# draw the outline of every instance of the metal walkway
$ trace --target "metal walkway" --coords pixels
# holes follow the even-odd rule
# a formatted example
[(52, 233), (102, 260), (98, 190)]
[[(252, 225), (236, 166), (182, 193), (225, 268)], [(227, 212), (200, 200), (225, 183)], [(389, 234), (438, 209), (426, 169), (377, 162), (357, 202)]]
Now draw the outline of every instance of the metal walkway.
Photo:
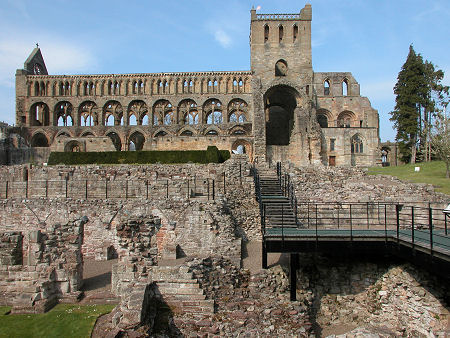
[[(408, 205), (404, 203), (382, 202), (348, 203), (330, 202), (331, 203), (298, 202), (294, 192), (294, 188), (289, 175), (282, 173), (281, 165), (277, 164), (276, 172), (268, 168), (258, 170), (253, 168), (256, 198), (259, 203), (261, 217), (262, 245), (262, 266), (267, 269), (267, 253), (272, 252), (291, 253), (291, 271), (298, 269), (298, 252), (319, 252), (379, 255), (391, 255), (407, 259), (412, 263), (421, 266), (442, 277), (450, 283), (450, 238), (447, 227), (448, 217), (442, 210), (421, 205)], [(291, 285), (296, 285), (296, 273), (291, 273)], [(295, 300), (295, 288), (291, 288), (291, 299)]]

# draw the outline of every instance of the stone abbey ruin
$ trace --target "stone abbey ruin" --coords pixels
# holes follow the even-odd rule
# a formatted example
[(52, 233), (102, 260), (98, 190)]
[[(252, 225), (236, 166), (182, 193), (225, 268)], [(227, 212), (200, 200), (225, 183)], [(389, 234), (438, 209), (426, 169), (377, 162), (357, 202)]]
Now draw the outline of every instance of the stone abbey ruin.
[(44, 154), (41, 158), (46, 159), (45, 150), (60, 151), (168, 150), (205, 149), (209, 145), (216, 145), (218, 148), (248, 154), (251, 160), (289, 161), (298, 165), (314, 164), (337, 165), (374, 165), (379, 157), (378, 114), (367, 98), (360, 96), (360, 86), (350, 72), (314, 72), (312, 66), (311, 43), (311, 30), (312, 10), (309, 4), (298, 14), (258, 14), (252, 9), (250, 32), (251, 70), (236, 72), (208, 72), (56, 76), (48, 74), (40, 49), (36, 47), (16, 76), (16, 126), (26, 127), (28, 143)]
[[(220, 337), (225, 336), (304, 337), (338, 335), (444, 337), (449, 334), (450, 249), (447, 225), (450, 220), (443, 211), (449, 200), (430, 186), (406, 183), (388, 176), (369, 176), (362, 167), (376, 164), (379, 156), (378, 115), (366, 98), (359, 96), (359, 85), (350, 73), (317, 73), (312, 71), (311, 48), (311, 5), (306, 5), (299, 14), (258, 14), (251, 10), (251, 72), (225, 72), (49, 76), (39, 48), (35, 49), (16, 76), (16, 121), (20, 134), (5, 151), (9, 165), (0, 167), (0, 305), (12, 306), (11, 313), (37, 313), (47, 311), (59, 302), (111, 302), (118, 305), (110, 314), (99, 319), (93, 337), (182, 336)], [(202, 150), (211, 145), (233, 152), (229, 160), (216, 164), (83, 165), (71, 166), (44, 166), (51, 151)], [(109, 263), (110, 271), (92, 273), (100, 263)], [(94, 282), (102, 284), (98, 289), (91, 287)]]

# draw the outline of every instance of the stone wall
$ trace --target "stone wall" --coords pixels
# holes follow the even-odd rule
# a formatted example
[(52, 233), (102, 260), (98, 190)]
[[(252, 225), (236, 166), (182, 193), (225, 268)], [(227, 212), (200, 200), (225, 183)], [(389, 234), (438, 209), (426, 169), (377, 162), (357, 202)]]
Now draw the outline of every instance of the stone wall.
[[(239, 251), (227, 253), (223, 241), (256, 236), (259, 223), (259, 216), (253, 196), (254, 189), (248, 163), (237, 159), (221, 165), (189, 165), (113, 166), (47, 167), (43, 166), (23, 167), (1, 167), (0, 172), (4, 179), (9, 177), (9, 198), (0, 201), (0, 231), (21, 231), (25, 233), (32, 230), (44, 230), (46, 225), (60, 223), (86, 216), (91, 220), (85, 227), (85, 240), (83, 246), (83, 256), (106, 260), (108, 250), (112, 245), (117, 251), (118, 241), (115, 225), (129, 218), (150, 215), (156, 215), (164, 220), (163, 225), (173, 223), (176, 242), (187, 255), (208, 255), (214, 251), (228, 256), (239, 257)], [(66, 181), (71, 192), (66, 199), (65, 190)], [(88, 199), (85, 194), (86, 179), (88, 183)], [(26, 236), (24, 242), (25, 249), (29, 246)], [(48, 181), (59, 177), (59, 183)], [(27, 185), (29, 190), (27, 200), (25, 190)], [(48, 198), (45, 198), (46, 182)], [(223, 180), (225, 172), (225, 195)], [(108, 190), (106, 199), (105, 188)], [(23, 182), (24, 177), (29, 179)]]
[(12, 313), (32, 313), (45, 311), (52, 307), (58, 300), (67, 300), (74, 301), (79, 298), (82, 281), (83, 261), (81, 251), (84, 232), (84, 224), (88, 221), (86, 217), (63, 224), (54, 224), (43, 231), (39, 230), (26, 232), (27, 245), (22, 247), (23, 232), (17, 232), (1, 233), (0, 256), (1, 260), (0, 271), (0, 304), (12, 306)]
[(448, 321), (450, 317), (448, 306), (448, 286), (442, 284), (440, 280), (407, 264), (385, 260), (381, 257), (342, 257), (338, 254), (331, 256), (316, 256), (305, 254), (300, 257), (300, 268), (297, 272), (298, 281), (297, 288), (299, 299), (305, 298), (311, 300), (311, 312), (316, 334), (327, 336), (331, 334), (343, 334), (358, 328), (368, 334), (378, 334), (382, 337), (400, 336), (415, 337), (444, 337), (448, 329)]

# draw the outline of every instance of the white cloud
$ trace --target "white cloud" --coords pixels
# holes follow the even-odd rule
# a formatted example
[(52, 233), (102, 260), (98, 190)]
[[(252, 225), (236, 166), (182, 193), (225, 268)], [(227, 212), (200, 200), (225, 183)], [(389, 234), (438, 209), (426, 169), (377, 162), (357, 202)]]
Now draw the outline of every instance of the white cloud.
[[(81, 72), (90, 68), (95, 64), (95, 59), (88, 48), (56, 38), (41, 36), (38, 41), (48, 70), (50, 74), (58, 74), (65, 73), (67, 74)], [(12, 36), (0, 38), (0, 64), (3, 64), (0, 68), (0, 86), (14, 87), (14, 77), (16, 69), (23, 68), (23, 64), (35, 46), (36, 41), (31, 40), (28, 36)]]
[(214, 35), (215, 39), (223, 46), (221, 47), (227, 48), (231, 45), (232, 41), (231, 37), (224, 31), (220, 29), (216, 31), (215, 30)]

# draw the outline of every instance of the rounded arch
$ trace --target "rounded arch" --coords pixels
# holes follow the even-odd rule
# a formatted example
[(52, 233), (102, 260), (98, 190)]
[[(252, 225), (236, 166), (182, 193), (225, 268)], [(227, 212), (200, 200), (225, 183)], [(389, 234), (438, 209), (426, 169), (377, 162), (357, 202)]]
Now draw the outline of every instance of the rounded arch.
[(49, 147), (49, 141), (45, 133), (39, 131), (34, 133), (31, 139), (31, 146), (34, 147)]
[(123, 109), (121, 103), (115, 100), (108, 100), (103, 107), (103, 112), (102, 121), (104, 121), (103, 125), (108, 126), (112, 126), (112, 125), (116, 126), (123, 125)]
[(83, 152), (84, 150), (83, 144), (76, 140), (72, 140), (68, 142), (67, 143), (64, 148), (64, 152)]
[(108, 136), (110, 138), (116, 150), (117, 151), (121, 151), (122, 145), (122, 141), (118, 133), (114, 131), (111, 131), (106, 134), (106, 136)]
[(241, 139), (237, 139), (239, 140), (234, 141), (231, 147), (231, 152), (234, 154), (247, 154), (248, 157), (251, 162), (253, 158), (253, 154), (252, 145), (247, 140)]
[(80, 134), (82, 135), (79, 136), (84, 137), (95, 137), (94, 133), (90, 131), (86, 131)]
[(216, 136), (220, 135), (220, 130), (216, 127), (210, 127), (205, 130), (204, 135), (208, 136), (209, 135), (218, 135)]
[(241, 126), (235, 126), (231, 128), (230, 128), (228, 132), (230, 136), (231, 135), (246, 135), (247, 133), (245, 129)]
[[(145, 137), (143, 133), (139, 131), (135, 131), (128, 137), (129, 143), (129, 150), (134, 150), (138, 151), (142, 150), (145, 142)], [(134, 149), (130, 149), (130, 147), (133, 143), (134, 147)]]
[(327, 110), (323, 108), (316, 110), (316, 118), (321, 128), (326, 128), (330, 126), (331, 120), (331, 113)]
[(356, 116), (352, 111), (349, 111), (347, 110), (342, 112), (338, 115), (337, 122), (337, 127), (346, 128), (355, 126)]
[(194, 125), (199, 123), (199, 114), (197, 105), (195, 101), (191, 99), (183, 99), (178, 105), (178, 119), (182, 121), (183, 125), (184, 124)]
[(169, 135), (168, 131), (164, 128), (159, 128), (154, 132), (152, 137), (161, 137)]
[(53, 117), (54, 125), (61, 126), (72, 126), (73, 124), (73, 107), (71, 103), (67, 101), (60, 101), (55, 105), (54, 110)]
[(221, 101), (215, 98), (211, 98), (206, 101), (203, 105), (204, 120), (203, 123), (210, 124), (220, 124), (223, 122), (222, 109), (222, 105)]
[(92, 101), (85, 101), (80, 104), (78, 112), (78, 125), (81, 126), (94, 126), (99, 125), (99, 119), (98, 108), (96, 103)]
[(49, 108), (47, 104), (43, 102), (38, 102), (31, 105), (29, 113), (29, 117), (30, 125), (33, 126), (49, 126), (50, 124)]
[[(144, 101), (140, 100), (132, 100), (128, 106), (127, 119), (126, 124), (128, 125), (142, 125), (143, 123), (144, 118), (148, 113), (148, 109), (147, 105)], [(135, 124), (134, 123), (130, 123), (130, 119), (132, 115), (133, 116), (135, 117)], [(140, 87), (136, 88), (139, 89)]]
[(281, 59), (277, 61), (275, 65), (275, 76), (286, 76), (288, 71), (288, 66), (287, 62), (283, 59)]
[(160, 99), (155, 102), (152, 108), (152, 125), (156, 126), (164, 124), (165, 118), (166, 115), (172, 113), (173, 116), (173, 107), (171, 103), (167, 100), (163, 99)]
[(248, 121), (248, 106), (247, 102), (242, 99), (238, 98), (231, 100), (228, 105), (228, 122), (233, 123), (244, 123)]
[(294, 111), (300, 101), (300, 93), (293, 87), (282, 84), (280, 85), (275, 85), (267, 90), (264, 95), (264, 101), (266, 120), (266, 145), (288, 145), (290, 142), (290, 138), (294, 124)]
[(57, 138), (60, 137), (74, 137), (74, 135), (69, 129), (64, 128), (60, 130), (59, 130), (56, 136)]
[(194, 136), (196, 133), (195, 129), (189, 127), (185, 127), (181, 129), (180, 130), (178, 133), (179, 136)]

